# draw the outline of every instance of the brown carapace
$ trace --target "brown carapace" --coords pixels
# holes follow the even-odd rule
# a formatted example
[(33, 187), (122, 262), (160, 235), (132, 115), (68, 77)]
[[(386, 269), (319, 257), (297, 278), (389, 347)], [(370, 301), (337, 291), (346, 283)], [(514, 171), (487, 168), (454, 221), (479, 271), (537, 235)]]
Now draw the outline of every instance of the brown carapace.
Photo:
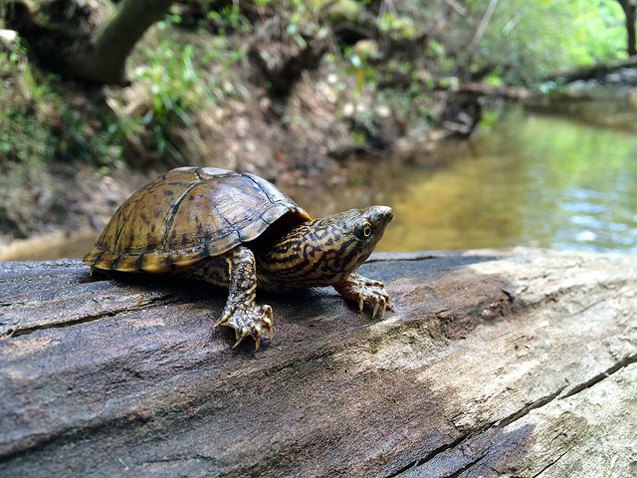
[(198, 279), (229, 288), (229, 296), (221, 318), (217, 323), (234, 328), (238, 345), (247, 336), (253, 336), (257, 349), (264, 332), (272, 337), (272, 308), (255, 304), (256, 289), (280, 292), (309, 287), (332, 286), (345, 298), (356, 303), (362, 309), (369, 303), (374, 317), (380, 309), (382, 316), (391, 306), (383, 284), (360, 276), (354, 272), (370, 255), (392, 217), (391, 207), (383, 206), (355, 209), (313, 220), (303, 209), (269, 182), (255, 175), (213, 168), (184, 167), (172, 170), (137, 191), (114, 214), (84, 262), (95, 269), (166, 274)]

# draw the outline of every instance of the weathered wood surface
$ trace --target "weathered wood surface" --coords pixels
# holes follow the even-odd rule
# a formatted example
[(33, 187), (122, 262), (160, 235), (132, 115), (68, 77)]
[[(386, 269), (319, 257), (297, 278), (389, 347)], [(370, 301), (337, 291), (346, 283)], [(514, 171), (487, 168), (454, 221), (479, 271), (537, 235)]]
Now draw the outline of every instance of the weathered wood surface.
[(364, 274), (386, 281), (396, 309), (381, 321), (373, 321), (345, 305), (330, 289), (291, 297), (258, 297), (274, 306), (275, 340), (254, 355), (248, 346), (231, 351), (232, 335), (210, 327), (222, 308), (225, 293), (191, 282), (174, 285), (170, 280), (91, 280), (80, 262), (0, 263), (0, 444), (0, 476), (276, 476), (453, 477), (494, 476), (554, 477), (629, 476), (637, 475), (637, 257), (562, 253), (520, 249), (512, 251), (485, 251), (381, 256), (364, 266)]

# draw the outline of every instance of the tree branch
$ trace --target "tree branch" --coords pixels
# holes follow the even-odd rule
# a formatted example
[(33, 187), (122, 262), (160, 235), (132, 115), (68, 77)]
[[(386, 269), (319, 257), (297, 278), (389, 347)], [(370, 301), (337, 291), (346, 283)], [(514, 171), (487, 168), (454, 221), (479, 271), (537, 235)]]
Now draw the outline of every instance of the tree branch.
[(14, 29), (26, 40), (30, 52), (39, 62), (40, 66), (65, 76), (100, 84), (125, 84), (125, 65), (127, 57), (148, 28), (165, 14), (173, 0), (124, 0), (115, 7), (110, 1), (102, 0), (91, 2), (76, 0), (53, 1), (37, 0), (14, 0), (7, 6), (6, 23), (8, 27)]
[(122, 84), (126, 83), (125, 74), (125, 65), (127, 57), (148, 28), (162, 17), (168, 10), (173, 0), (124, 0), (114, 11), (95, 36), (93, 43), (88, 49), (81, 48), (74, 56), (78, 62), (70, 65), (75, 76), (100, 83)]
[(500, 0), (490, 0), (485, 13), (468, 47), (469, 51), (473, 51), (474, 50), (484, 34), (495, 10), (499, 1)]

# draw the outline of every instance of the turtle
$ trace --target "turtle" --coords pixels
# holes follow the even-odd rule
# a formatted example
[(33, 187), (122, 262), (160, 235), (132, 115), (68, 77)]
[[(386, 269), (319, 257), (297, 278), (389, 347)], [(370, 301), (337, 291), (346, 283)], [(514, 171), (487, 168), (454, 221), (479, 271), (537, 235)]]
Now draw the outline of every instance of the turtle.
[(180, 167), (169, 171), (132, 194), (112, 216), (92, 249), (82, 260), (94, 270), (133, 273), (167, 274), (183, 278), (200, 280), (229, 289), (228, 297), (220, 319), (215, 324), (235, 329), (235, 348), (245, 337), (252, 336), (257, 350), (264, 332), (271, 341), (273, 334), (273, 314), (270, 305), (256, 305), (256, 289), (282, 293), (304, 288), (331, 286), (345, 299), (356, 304), (362, 312), (366, 304), (371, 309), (372, 319), (380, 312), (382, 318), (391, 305), (383, 283), (363, 277), (354, 272), (371, 254), (393, 216), (391, 207), (378, 205), (362, 209), (351, 209), (337, 214), (314, 219), (294, 201), (268, 181), (254, 174), (209, 167)]

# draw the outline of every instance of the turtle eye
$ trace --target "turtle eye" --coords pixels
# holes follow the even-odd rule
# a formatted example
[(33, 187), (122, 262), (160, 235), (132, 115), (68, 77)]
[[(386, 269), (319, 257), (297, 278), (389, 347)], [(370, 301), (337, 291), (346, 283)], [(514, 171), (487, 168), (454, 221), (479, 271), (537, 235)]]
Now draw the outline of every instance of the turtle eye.
[(370, 224), (365, 222), (359, 230), (359, 235), (362, 239), (366, 239), (370, 237), (372, 233), (372, 229)]

